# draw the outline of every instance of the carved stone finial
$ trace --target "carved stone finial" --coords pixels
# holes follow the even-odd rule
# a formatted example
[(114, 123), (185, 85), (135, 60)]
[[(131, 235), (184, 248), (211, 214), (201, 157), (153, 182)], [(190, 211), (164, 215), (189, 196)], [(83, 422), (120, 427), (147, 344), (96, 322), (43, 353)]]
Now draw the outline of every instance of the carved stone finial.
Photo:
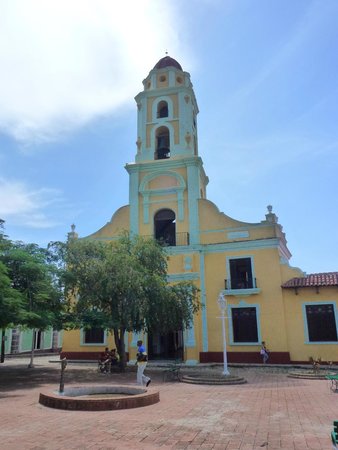
[(269, 205), (267, 206), (268, 214), (264, 215), (266, 216), (266, 221), (272, 223), (278, 223), (278, 218), (275, 213), (272, 212), (273, 207), (271, 206), (273, 205)]
[(142, 142), (141, 138), (140, 137), (139, 135), (138, 138), (136, 142), (138, 153), (139, 153), (141, 148)]
[(185, 140), (187, 144), (187, 147), (191, 146), (190, 145), (191, 140), (191, 136), (190, 132), (187, 132), (185, 136)]
[(78, 237), (78, 235), (75, 231), (75, 227), (76, 228), (75, 224), (72, 224), (71, 227), (71, 232), (68, 233), (68, 240), (75, 239), (79, 238)]

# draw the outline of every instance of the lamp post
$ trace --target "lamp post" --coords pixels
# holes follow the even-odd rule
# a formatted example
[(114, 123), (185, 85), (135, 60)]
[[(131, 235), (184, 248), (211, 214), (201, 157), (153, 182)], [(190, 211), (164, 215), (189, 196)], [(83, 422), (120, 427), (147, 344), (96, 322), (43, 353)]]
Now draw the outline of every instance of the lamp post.
[(224, 364), (223, 375), (229, 375), (227, 364), (226, 342), (226, 338), (225, 321), (226, 318), (225, 313), (227, 305), (227, 301), (223, 294), (224, 293), (220, 293), (218, 297), (218, 303), (221, 313), (222, 325), (223, 345), (223, 358)]

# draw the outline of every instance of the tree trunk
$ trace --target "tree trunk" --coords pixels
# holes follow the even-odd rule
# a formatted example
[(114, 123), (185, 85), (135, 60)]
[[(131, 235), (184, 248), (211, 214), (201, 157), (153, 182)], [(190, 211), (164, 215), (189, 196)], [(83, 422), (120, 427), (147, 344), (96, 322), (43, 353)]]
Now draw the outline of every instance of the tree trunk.
[(57, 352), (59, 348), (59, 334), (58, 330), (53, 329), (52, 336), (52, 352)]
[(113, 330), (115, 343), (116, 345), (120, 360), (119, 361), (121, 372), (125, 372), (126, 362), (125, 348), (124, 341), (124, 328), (114, 328)]
[(5, 357), (5, 328), (2, 329), (1, 346), (1, 352), (0, 363), (4, 363)]
[(121, 371), (125, 372), (126, 364), (126, 360), (125, 345), (124, 338), (125, 330), (124, 328), (120, 328), (120, 337), (121, 355)]
[(36, 331), (37, 330), (33, 329), (32, 346), (31, 351), (30, 364), (29, 362), (28, 368), (34, 368), (34, 353), (35, 345)]

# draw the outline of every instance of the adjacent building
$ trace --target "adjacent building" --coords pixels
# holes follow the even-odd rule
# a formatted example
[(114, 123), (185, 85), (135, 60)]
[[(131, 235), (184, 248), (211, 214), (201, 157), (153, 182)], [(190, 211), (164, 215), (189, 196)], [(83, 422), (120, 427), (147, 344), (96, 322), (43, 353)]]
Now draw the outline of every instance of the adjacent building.
[(62, 346), (62, 338), (63, 332), (55, 330), (51, 328), (43, 331), (40, 330), (26, 329), (19, 327), (7, 329), (5, 335), (5, 354), (9, 355), (12, 354), (31, 353), (33, 342), (33, 332), (34, 334), (34, 350), (38, 352), (58, 352)]

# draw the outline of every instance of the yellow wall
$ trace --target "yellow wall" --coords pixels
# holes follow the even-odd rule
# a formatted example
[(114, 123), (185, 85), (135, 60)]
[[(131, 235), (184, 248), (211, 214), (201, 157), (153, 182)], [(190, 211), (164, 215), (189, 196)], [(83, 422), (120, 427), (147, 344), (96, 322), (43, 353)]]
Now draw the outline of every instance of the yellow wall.
[(272, 238), (277, 236), (276, 228), (278, 229), (277, 225), (264, 222), (262, 223), (252, 224), (235, 220), (221, 212), (219, 210), (215, 204), (206, 199), (199, 199), (199, 212), (201, 236), (201, 243), (206, 244), (224, 242), (228, 242), (235, 239), (228, 239), (228, 233), (234, 231), (249, 231), (249, 237), (236, 237), (235, 241), (246, 241), (250, 240)]
[(99, 345), (90, 345), (86, 344), (80, 345), (81, 339), (81, 330), (71, 330), (64, 333), (66, 339), (63, 339), (62, 351), (65, 352), (102, 352), (105, 347), (109, 347), (109, 349), (116, 348), (115, 342), (113, 336), (109, 333), (107, 340), (107, 344)]
[(337, 287), (319, 287), (318, 294), (315, 288), (299, 288), (297, 296), (294, 289), (283, 289), (283, 293), (286, 317), (288, 342), (289, 350), (291, 355), (291, 359), (295, 361), (308, 361), (309, 357), (317, 358), (320, 357), (324, 361), (333, 360), (338, 361), (338, 344), (307, 344), (306, 341), (302, 308), (303, 303), (322, 303), (333, 302), (338, 308), (338, 291)]
[[(147, 122), (153, 122), (152, 111), (153, 105), (156, 100), (159, 97), (155, 96), (153, 97), (149, 97), (147, 104)], [(177, 94), (170, 94), (169, 97), (172, 101), (173, 107), (173, 118), (177, 118), (179, 113), (178, 102), (178, 98)]]
[(164, 73), (160, 73), (158, 74), (157, 75), (157, 87), (160, 88), (164, 88), (168, 87), (169, 83), (167, 82), (169, 81), (168, 74)]
[[(229, 279), (230, 275), (226, 271), (226, 258), (234, 256), (252, 256), (254, 259), (254, 267), (258, 288), (264, 286), (260, 293), (247, 296), (239, 296), (227, 295), (228, 304), (234, 306), (238, 305), (240, 301), (244, 301), (249, 306), (252, 304), (260, 304), (260, 318), (262, 339), (269, 343), (270, 349), (274, 351), (287, 351), (287, 345), (285, 329), (285, 321), (282, 294), (280, 286), (280, 276), (278, 266), (278, 253), (276, 249), (267, 249), (265, 250), (243, 251), (210, 254), (205, 256), (205, 268), (207, 290), (208, 308), (209, 340), (209, 351), (221, 351), (220, 328), (219, 319), (215, 319), (219, 314), (217, 299), (220, 291), (224, 290), (224, 279)], [(257, 352), (257, 348), (253, 346), (228, 345), (230, 351), (253, 351)], [(276, 334), (277, 327), (280, 331)], [(228, 344), (230, 340), (228, 335)], [(273, 265), (273, 261), (277, 263)]]

